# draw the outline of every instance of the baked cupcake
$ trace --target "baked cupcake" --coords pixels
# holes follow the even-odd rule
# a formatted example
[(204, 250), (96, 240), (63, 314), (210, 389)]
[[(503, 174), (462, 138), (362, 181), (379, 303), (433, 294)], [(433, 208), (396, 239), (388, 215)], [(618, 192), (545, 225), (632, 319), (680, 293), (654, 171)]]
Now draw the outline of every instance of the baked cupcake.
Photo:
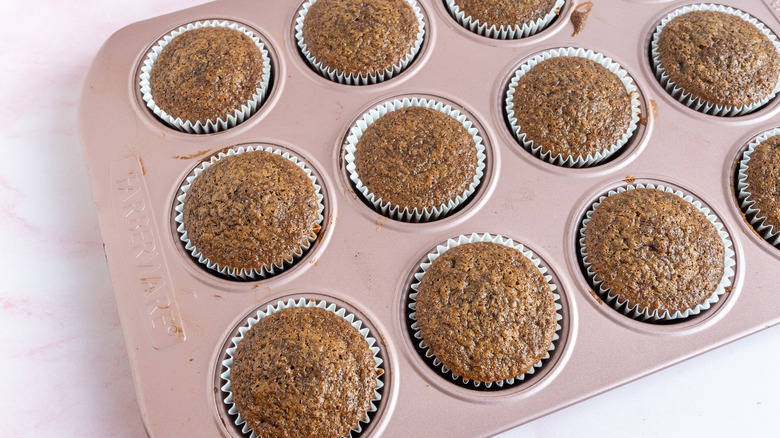
[(346, 437), (362, 430), (361, 422), (366, 423), (370, 421), (368, 414), (377, 410), (375, 404), (381, 397), (377, 391), (381, 386), (381, 359), (376, 357), (379, 349), (373, 346), (375, 340), (354, 316), (323, 302), (316, 304), (301, 298), (297, 303), (291, 300), (257, 313), (240, 331), (227, 352), (230, 358), (223, 362), (227, 370), (220, 376), (227, 382), (222, 389), (229, 394), (225, 402), (231, 406), (229, 412), (237, 416), (236, 425), (243, 426), (243, 432), (254, 437), (315, 437), (331, 438)]
[(220, 273), (244, 279), (262, 278), (279, 272), (301, 257), (317, 238), (324, 217), (321, 191), (312, 172), (297, 158), (272, 148), (239, 147), (217, 155), (202, 163), (186, 181), (178, 198), (177, 213), (178, 230), (187, 248), (199, 262)]
[(518, 39), (532, 35), (543, 29), (558, 16), (564, 4), (564, 0), (532, 0), (528, 1), (506, 0), (446, 0), (445, 2), (451, 14), (462, 26), (479, 35), (497, 39)]
[(140, 88), (148, 107), (160, 118), (177, 129), (192, 133), (209, 133), (224, 130), (239, 124), (256, 111), (263, 99), (269, 84), (271, 68), (267, 50), (255, 35), (234, 23), (213, 21), (195, 23), (180, 28), (164, 38), (149, 52), (142, 68)]
[(686, 318), (710, 307), (732, 282), (734, 260), (729, 239), (721, 224), (697, 201), (669, 188), (639, 185), (618, 189), (601, 198), (588, 213), (581, 229), (581, 255), (589, 276), (604, 298), (616, 308), (637, 319), (666, 320)]
[(372, 84), (389, 79), (407, 67), (419, 50), (424, 37), (424, 23), (421, 11), (415, 0), (307, 0), (301, 9), (295, 27), (298, 46), (312, 67), (330, 80), (352, 85)]
[(738, 175), (738, 186), (742, 209), (746, 212), (746, 216), (759, 234), (774, 245), (780, 244), (780, 128), (776, 128), (762, 134), (749, 144), (742, 158)]
[(661, 21), (651, 41), (651, 56), (656, 76), (669, 93), (686, 105), (707, 114), (726, 116), (746, 114), (760, 107), (780, 91), (780, 44), (768, 28), (744, 12), (723, 6), (702, 4), (684, 7), (675, 11)]
[(345, 147), (345, 159), (350, 177), (359, 193), (381, 213), (391, 218), (406, 221), (426, 221), (442, 217), (461, 204), (473, 194), (483, 175), (485, 156), (481, 137), (466, 117), (448, 105), (428, 99), (406, 98), (381, 105), (363, 116), (352, 130)]
[(518, 141), (535, 156), (551, 163), (567, 167), (582, 167), (596, 164), (615, 153), (628, 141), (635, 130), (639, 119), (640, 106), (636, 87), (631, 77), (619, 65), (603, 55), (590, 50), (571, 48), (562, 48), (548, 51), (521, 65), (511, 80), (505, 99), (507, 119)]
[(435, 366), (442, 365), (442, 373), (476, 386), (512, 384), (534, 371), (549, 354), (557, 335), (560, 305), (555, 302), (558, 298), (553, 292), (556, 287), (530, 251), (498, 236), (484, 235), (460, 236), (457, 241), (451, 240), (428, 256), (430, 263), (423, 263), (410, 297), (414, 301), (409, 307), (415, 311), (410, 316), (415, 322), (412, 327), (427, 357), (433, 358)]

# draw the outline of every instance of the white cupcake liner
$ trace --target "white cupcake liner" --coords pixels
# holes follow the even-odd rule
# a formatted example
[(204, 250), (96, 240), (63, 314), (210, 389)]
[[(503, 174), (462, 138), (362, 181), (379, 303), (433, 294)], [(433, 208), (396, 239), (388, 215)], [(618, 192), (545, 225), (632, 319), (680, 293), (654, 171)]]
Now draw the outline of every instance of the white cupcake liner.
[[(410, 98), (397, 99), (380, 105), (363, 115), (351, 129), (345, 147), (345, 154), (346, 167), (350, 178), (358, 191), (367, 201), (373, 205), (375, 210), (392, 219), (409, 222), (424, 222), (437, 219), (446, 215), (469, 198), (476, 190), (484, 174), (486, 155), (482, 139), (472, 122), (457, 110), (446, 104), (430, 99), (414, 97)], [(414, 106), (433, 109), (449, 116), (461, 123), (472, 137), (477, 151), (477, 168), (471, 184), (462, 194), (437, 207), (423, 209), (404, 207), (385, 202), (370, 191), (363, 183), (358, 175), (354, 161), (358, 142), (368, 127), (381, 117), (390, 112)]]
[[(149, 51), (141, 69), (140, 80), (140, 90), (144, 100), (155, 115), (173, 127), (184, 132), (200, 134), (213, 133), (229, 129), (241, 123), (252, 115), (261, 104), (268, 89), (271, 72), (271, 65), (268, 52), (259, 38), (242, 26), (226, 21), (208, 21), (191, 23), (180, 27), (164, 37)], [(242, 32), (250, 38), (260, 50), (263, 58), (263, 69), (262, 82), (250, 99), (240, 107), (225, 115), (214, 120), (208, 119), (205, 124), (200, 121), (193, 122), (189, 120), (183, 120), (178, 116), (169, 114), (157, 106), (151, 93), (150, 82), (150, 74), (154, 64), (162, 51), (173, 39), (184, 32), (203, 27), (227, 27)]]
[(776, 49), (780, 54), (780, 43), (770, 29), (759, 21), (743, 11), (722, 5), (708, 4), (697, 4), (683, 7), (674, 11), (664, 18), (657, 27), (651, 41), (651, 54), (653, 69), (658, 80), (668, 93), (688, 107), (706, 114), (731, 117), (747, 114), (756, 110), (765, 104), (780, 92), (780, 75), (776, 85), (771, 93), (757, 102), (742, 106), (726, 106), (713, 104), (693, 96), (675, 83), (671, 81), (659, 59), (658, 46), (658, 39), (663, 28), (673, 19), (683, 14), (694, 11), (707, 11), (727, 13), (738, 17), (750, 23), (770, 39)]
[(181, 240), (185, 243), (185, 247), (197, 261), (210, 269), (225, 275), (246, 280), (269, 277), (283, 271), (295, 263), (309, 250), (317, 237), (309, 237), (302, 247), (288, 259), (284, 259), (280, 265), (275, 263), (270, 266), (264, 266), (260, 269), (232, 268), (215, 263), (201, 253), (190, 240), (183, 220), (183, 209), (187, 193), (194, 179), (198, 177), (204, 170), (217, 162), (224, 157), (245, 153), (258, 152), (273, 153), (289, 160), (304, 171), (314, 185), (318, 206), (318, 219), (315, 224), (321, 225), (324, 218), (324, 208), (322, 190), (312, 170), (307, 167), (302, 160), (295, 156), (269, 146), (265, 147), (259, 145), (234, 148), (211, 157), (208, 161), (201, 162), (199, 166), (195, 168), (192, 175), (187, 177), (185, 182), (180, 189), (182, 194), (177, 197), (177, 202), (175, 209), (177, 213), (175, 220), (178, 224), (177, 229)]
[[(640, 114), (640, 103), (637, 88), (631, 76), (617, 63), (603, 54), (581, 48), (570, 47), (553, 49), (536, 56), (519, 67), (510, 82), (505, 99), (505, 108), (507, 119), (516, 138), (524, 148), (540, 159), (559, 166), (576, 168), (592, 166), (611, 156), (626, 144), (636, 130)], [(628, 128), (618, 141), (610, 147), (595, 154), (589, 154), (585, 157), (579, 156), (564, 156), (560, 154), (553, 156), (551, 151), (544, 152), (542, 146), (536, 144), (527, 138), (515, 115), (513, 99), (519, 79), (538, 64), (554, 57), (580, 57), (596, 62), (618, 77), (623, 84), (630, 99), (631, 117)]]
[[(541, 261), (533, 252), (522, 245), (500, 235), (482, 234), (473, 233), (469, 236), (461, 235), (454, 239), (448, 239), (446, 243), (437, 246), (435, 250), (427, 255), (427, 260), (419, 265), (418, 272), (414, 276), (416, 281), (410, 286), (413, 291), (409, 294), (408, 315), (413, 322), (411, 326), (414, 338), (420, 341), (418, 346), (424, 353), (425, 357), (436, 367), (440, 367), (441, 374), (450, 377), (454, 382), (459, 380), (464, 384), (478, 388), (483, 385), (489, 389), (494, 384), (501, 388), (505, 385), (510, 386), (524, 380), (526, 376), (534, 374), (537, 369), (542, 367), (544, 361), (550, 358), (561, 329), (560, 321), (562, 320), (560, 299), (560, 295), (556, 292), (557, 286), (552, 280), (552, 276), (547, 274), (547, 268), (541, 265)], [(437, 360), (424, 341), (416, 322), (416, 302), (419, 286), (427, 270), (434, 261), (448, 250), (460, 245), (475, 242), (493, 242), (514, 249), (520, 252), (536, 266), (547, 282), (553, 292), (556, 315), (556, 327), (552, 342), (545, 356), (524, 373), (515, 377), (495, 382), (482, 382), (473, 380), (457, 375)]]
[(302, 297), (296, 301), (291, 298), (286, 303), (279, 300), (275, 306), (268, 305), (265, 311), (259, 309), (256, 315), (248, 318), (244, 326), (240, 327), (238, 335), (231, 339), (231, 345), (226, 351), (228, 358), (222, 361), (225, 371), (220, 374), (221, 379), (226, 382), (221, 388), (223, 392), (228, 394), (223, 402), (230, 407), (228, 413), (236, 416), (235, 425), (241, 427), (244, 434), (250, 434), (250, 438), (259, 438), (257, 434), (252, 430), (238, 411), (234, 403), (231, 388), (231, 369), (236, 348), (245, 335), (258, 321), (283, 309), (294, 307), (317, 307), (333, 313), (347, 321), (351, 326), (355, 328), (366, 341), (373, 355), (376, 365), (376, 369), (381, 371), (377, 378), (377, 385), (374, 392), (374, 397), (364, 418), (360, 420), (356, 428), (351, 430), (349, 436), (361, 433), (363, 429), (363, 425), (367, 425), (370, 421), (370, 414), (377, 412), (377, 405), (382, 398), (379, 391), (384, 385), (380, 377), (385, 374), (382, 366), (383, 360), (378, 356), (380, 349), (376, 344), (376, 339), (372, 337), (368, 327), (363, 327), (363, 322), (354, 315), (341, 308), (323, 301), (316, 302)]
[(773, 226), (766, 223), (766, 216), (762, 215), (759, 209), (754, 206), (756, 201), (750, 197), (751, 195), (749, 184), (747, 182), (747, 171), (749, 166), (750, 156), (758, 145), (772, 137), (780, 136), (780, 128), (774, 128), (763, 133), (750, 142), (741, 159), (737, 177), (738, 197), (740, 201), (740, 205), (750, 223), (759, 234), (771, 244), (776, 246), (780, 245), (780, 230), (773, 229)]
[[(600, 296), (615, 309), (632, 318), (642, 321), (651, 321), (684, 319), (698, 314), (702, 311), (710, 308), (712, 304), (718, 302), (721, 295), (725, 293), (727, 287), (731, 285), (731, 279), (734, 275), (735, 255), (730, 238), (723, 225), (713, 213), (699, 201), (681, 191), (661, 185), (638, 183), (617, 188), (600, 197), (588, 211), (580, 229), (580, 255), (589, 277), (593, 285), (598, 287)], [(660, 311), (642, 307), (638, 304), (632, 304), (613, 293), (591, 269), (592, 265), (588, 260), (588, 255), (585, 240), (585, 231), (593, 213), (600, 204), (608, 197), (630, 190), (640, 189), (643, 188), (661, 190), (675, 195), (696, 207), (715, 227), (724, 245), (724, 273), (716, 289), (703, 303), (684, 311), (677, 311), (672, 314), (669, 310)]]
[(465, 12), (461, 11), (455, 0), (445, 0), (450, 13), (460, 25), (474, 33), (490, 38), (506, 40), (523, 38), (533, 35), (547, 27), (559, 14), (565, 2), (564, 0), (557, 0), (553, 7), (545, 16), (534, 21), (512, 26), (502, 26), (490, 25), (470, 16), (466, 16)]
[(391, 67), (381, 71), (372, 72), (365, 74), (358, 74), (342, 72), (334, 68), (328, 67), (317, 60), (308, 49), (303, 37), (303, 25), (309, 9), (318, 0), (308, 0), (303, 4), (296, 20), (295, 35), (299, 49), (311, 66), (323, 76), (335, 82), (348, 85), (366, 85), (379, 83), (389, 79), (398, 74), (408, 66), (418, 53), (424, 39), (425, 29), (424, 18), (416, 0), (404, 0), (411, 6), (418, 21), (418, 30), (414, 44), (410, 52), (400, 61)]

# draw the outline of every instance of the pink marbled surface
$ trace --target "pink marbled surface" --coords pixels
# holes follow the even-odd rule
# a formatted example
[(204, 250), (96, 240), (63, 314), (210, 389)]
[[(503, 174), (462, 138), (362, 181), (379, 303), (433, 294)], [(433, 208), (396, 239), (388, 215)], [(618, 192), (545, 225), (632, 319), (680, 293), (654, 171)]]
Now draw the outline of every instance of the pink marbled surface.
[[(0, 61), (3, 130), (0, 169), (0, 264), (3, 273), (0, 283), (0, 436), (137, 437), (145, 435), (133, 385), (76, 126), (77, 99), (89, 64), (103, 42), (117, 30), (133, 22), (203, 3), (198, 0), (170, 0), (166, 2), (143, 0), (107, 2), (92, 0), (77, 2), (38, 1), (34, 6), (23, 1), (0, 1), (0, 14), (4, 19), (0, 37), (6, 46)], [(780, 329), (773, 328), (500, 435), (504, 438), (527, 436), (625, 436), (629, 430), (640, 435), (776, 436), (780, 426)]]

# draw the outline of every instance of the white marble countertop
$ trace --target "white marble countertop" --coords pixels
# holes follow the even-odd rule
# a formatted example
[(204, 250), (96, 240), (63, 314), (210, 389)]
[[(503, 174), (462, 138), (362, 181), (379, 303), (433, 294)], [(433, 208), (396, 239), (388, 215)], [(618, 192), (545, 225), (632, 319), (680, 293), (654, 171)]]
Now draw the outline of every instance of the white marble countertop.
[[(78, 100), (87, 69), (102, 43), (114, 32), (133, 22), (203, 3), (199, 0), (141, 0), (60, 2), (44, 0), (35, 4), (0, 0), (0, 16), (4, 17), (0, 38), (6, 45), (0, 63), (3, 129), (0, 168), (0, 265), (3, 272), (0, 284), (0, 434), (4, 436), (42, 436), (75, 437), (104, 436), (137, 437), (146, 435), (137, 403), (91, 193), (76, 126)], [(777, 436), (780, 419), (780, 328), (772, 328), (502, 434), (502, 438), (529, 436), (714, 436)]]

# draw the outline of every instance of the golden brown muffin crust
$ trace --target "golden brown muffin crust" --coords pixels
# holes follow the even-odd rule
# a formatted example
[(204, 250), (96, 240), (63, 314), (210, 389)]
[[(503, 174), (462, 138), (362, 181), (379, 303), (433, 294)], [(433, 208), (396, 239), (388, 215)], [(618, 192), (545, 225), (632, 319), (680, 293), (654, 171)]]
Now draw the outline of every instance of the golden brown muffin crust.
[(728, 13), (711, 11), (693, 11), (678, 16), (666, 24), (658, 38), (658, 58), (670, 80), (693, 96), (710, 103), (723, 106), (742, 106), (754, 103), (769, 95), (777, 84), (780, 77), (780, 55), (770, 40), (753, 25), (738, 17)]
[(150, 74), (151, 94), (156, 104), (172, 117), (195, 123), (199, 120), (203, 125), (208, 120), (224, 119), (250, 100), (262, 83), (263, 69), (263, 59), (261, 51), (249, 37), (240, 31), (224, 27), (203, 27), (184, 32), (173, 39), (162, 51), (152, 67)]
[(367, 414), (377, 385), (378, 371), (369, 345), (359, 332), (342, 318), (327, 310), (314, 307), (290, 307), (261, 319), (246, 333), (236, 348), (230, 375), (233, 398), (238, 412), (258, 436), (266, 438), (277, 437), (312, 437), (333, 438), (347, 436)]
[(438, 360), (455, 374), (478, 382), (496, 382), (520, 376), (529, 370), (545, 356), (553, 340), (557, 324), (553, 292), (545, 278), (529, 259), (513, 248), (491, 242), (479, 242), (460, 245), (448, 250), (434, 261), (427, 270), (418, 288), (416, 303), (416, 319), (423, 341)]
[(413, 209), (437, 207), (463, 194), (473, 181), (478, 166), (477, 149), (473, 138), (462, 124), (448, 115), (432, 109), (421, 107), (409, 107), (390, 112), (378, 119), (366, 129), (356, 146), (355, 157), (356, 172), (365, 186), (385, 203)]
[(205, 256), (222, 267), (259, 271), (263, 267), (270, 268), (272, 264), (281, 265), (282, 260), (289, 259), (307, 243), (307, 239), (316, 237), (320, 227), (316, 222), (319, 218), (316, 191), (313, 183), (303, 170), (289, 160), (279, 155), (263, 151), (254, 151), (224, 157), (204, 170), (193, 180), (184, 200), (183, 213), (183, 224), (193, 245)]
[(556, 0), (531, 0), (527, 1), (511, 0), (455, 0), (454, 4), (466, 15), (478, 20), (490, 26), (494, 25), (498, 27), (503, 26), (507, 27), (520, 26), (527, 23), (532, 23), (544, 17), (553, 10)]
[(519, 126), (526, 135), (526, 139), (534, 142), (534, 146), (541, 147), (543, 152), (550, 152), (554, 158), (559, 155), (584, 158), (605, 151), (618, 142), (629, 128), (632, 114), (630, 97), (621, 80), (614, 74), (596, 62), (582, 57), (554, 57), (540, 62), (519, 78), (513, 98), (513, 110)]
[(411, 6), (405, 0), (318, 0), (308, 11), (302, 27), (303, 41), (313, 57), (325, 67), (347, 74), (361, 75), (376, 74), (397, 65), (411, 53), (418, 34), (418, 20)]
[(764, 224), (773, 226), (773, 232), (780, 231), (780, 134), (767, 139), (756, 146), (751, 154), (746, 173), (747, 177), (745, 181), (748, 185), (746, 191), (750, 193), (750, 200), (755, 201), (753, 207), (759, 210), (758, 216), (766, 218)]
[(634, 305), (673, 314), (677, 311), (683, 312), (703, 303), (714, 293), (724, 274), (724, 245), (714, 225), (695, 206), (675, 195), (658, 189), (638, 188), (607, 197), (594, 211), (584, 233), (586, 258), (596, 276), (612, 293)]

